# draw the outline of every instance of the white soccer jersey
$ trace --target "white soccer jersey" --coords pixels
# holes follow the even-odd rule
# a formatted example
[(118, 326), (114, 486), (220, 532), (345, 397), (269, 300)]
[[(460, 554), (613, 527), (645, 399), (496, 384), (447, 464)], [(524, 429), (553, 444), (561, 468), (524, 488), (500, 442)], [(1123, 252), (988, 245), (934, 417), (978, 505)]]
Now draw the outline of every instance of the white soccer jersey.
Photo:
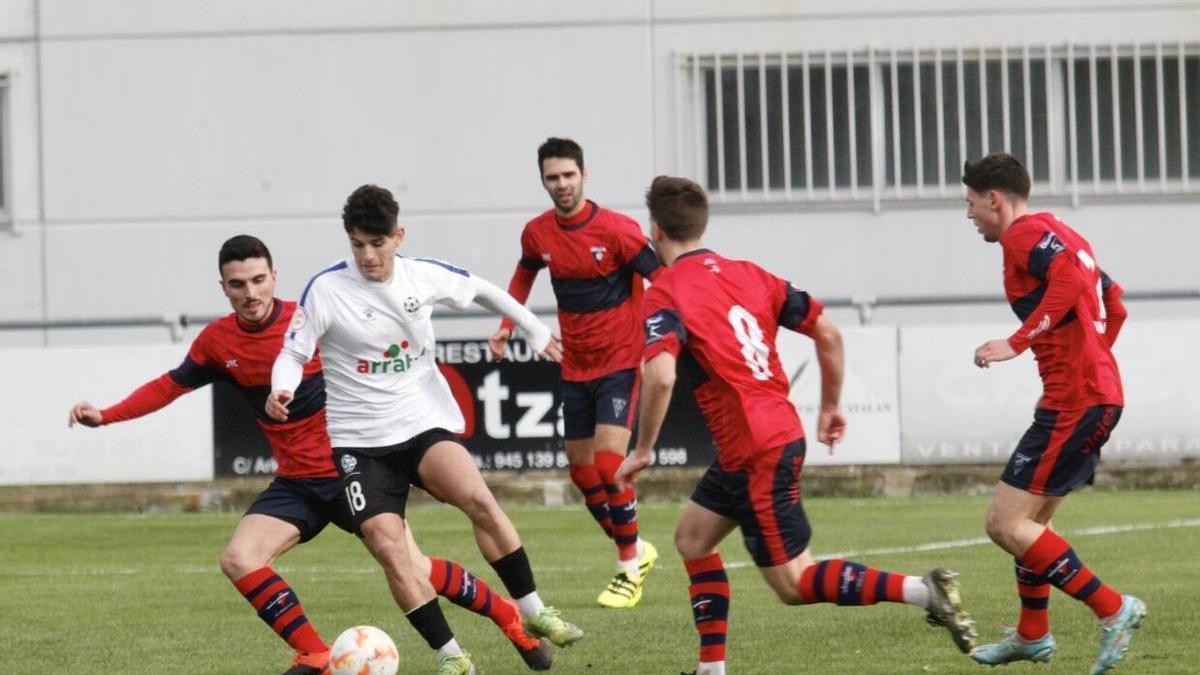
[[(378, 448), (403, 442), (431, 428), (439, 427), (461, 433), (465, 421), (448, 385), (435, 363), (435, 336), (431, 319), (432, 305), (438, 302), (461, 311), (475, 300), (476, 286), (468, 272), (437, 260), (397, 257), (393, 277), (389, 282), (374, 282), (363, 277), (352, 260), (344, 260), (315, 275), (305, 288), (279, 358), (305, 363), (320, 346), (326, 389), (328, 430), (334, 447)], [(282, 387), (278, 379), (272, 388)]]

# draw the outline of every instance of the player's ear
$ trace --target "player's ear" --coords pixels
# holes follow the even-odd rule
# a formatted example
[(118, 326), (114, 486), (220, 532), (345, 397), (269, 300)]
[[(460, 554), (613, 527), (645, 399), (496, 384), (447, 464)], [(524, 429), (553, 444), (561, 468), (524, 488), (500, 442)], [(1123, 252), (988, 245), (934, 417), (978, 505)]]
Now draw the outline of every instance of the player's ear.
[(406, 230), (404, 226), (398, 224), (395, 231), (394, 235), (396, 238), (398, 244), (402, 243), (406, 234)]

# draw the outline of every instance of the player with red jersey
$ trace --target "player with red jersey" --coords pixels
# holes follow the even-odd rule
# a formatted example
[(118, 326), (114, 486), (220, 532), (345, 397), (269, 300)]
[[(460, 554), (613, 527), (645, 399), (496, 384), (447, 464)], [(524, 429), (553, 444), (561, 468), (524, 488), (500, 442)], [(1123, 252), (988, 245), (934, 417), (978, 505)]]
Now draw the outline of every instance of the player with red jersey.
[(785, 604), (835, 603), (839, 605), (870, 605), (879, 602), (907, 603), (927, 609), (929, 622), (947, 627), (961, 650), (967, 652), (974, 637), (973, 621), (961, 608), (955, 574), (940, 567), (921, 577), (897, 574), (841, 559), (814, 561), (808, 547), (811, 530), (800, 499), (799, 478), (805, 455), (805, 436), (774, 343), (780, 326), (813, 338), (823, 381), (817, 438), (831, 448), (843, 438), (846, 422), (839, 404), (844, 364), (840, 330), (823, 315), (820, 301), (750, 262), (727, 259), (703, 247), (701, 240), (709, 215), (704, 189), (689, 179), (659, 176), (646, 193), (655, 248), (665, 268), (645, 297), (645, 363), (640, 426), (635, 447), (618, 471), (618, 481), (631, 481), (647, 466), (673, 392), (677, 367), (692, 380), (696, 401), (714, 437), (718, 457), (700, 481), (681, 514), (674, 537), (690, 579), (689, 591), (701, 647), (697, 675), (724, 675), (730, 585), (717, 545), (740, 526), (745, 544), (767, 583)]
[(1145, 603), (1133, 596), (1120, 594), (1100, 581), (1079, 559), (1069, 543), (1051, 529), (1050, 520), (1068, 492), (1093, 481), (1101, 450), (1120, 418), (1124, 402), (1120, 373), (1111, 350), (1127, 314), (1121, 301), (1122, 289), (1101, 270), (1088, 241), (1050, 213), (1029, 213), (1027, 201), (1031, 186), (1029, 175), (1017, 159), (1005, 153), (965, 162), (963, 180), (967, 188), (968, 215), (986, 242), (1002, 244), (1005, 294), (1022, 325), (1007, 339), (990, 340), (976, 349), (973, 362), (981, 369), (1012, 358), (1031, 348), (1045, 388), (1030, 426), (1006, 466), (987, 514), (986, 531), (995, 543), (1014, 556), (1021, 610), (1017, 630), (1000, 642), (979, 647), (971, 658), (990, 666), (1021, 660), (1048, 662), (1057, 648), (1049, 628), (1048, 605), (1051, 585), (1087, 604), (1101, 621), (1103, 641), (1091, 673), (1104, 673), (1118, 662), (1146, 614)]
[[(219, 563), (224, 573), (270, 627), (298, 653), (285, 675), (325, 673), (330, 649), (309, 621), (295, 592), (271, 566), (280, 555), (318, 535), (329, 522), (352, 533), (352, 516), (333, 460), (330, 439), (326, 428), (325, 389), (320, 360), (316, 357), (305, 366), (288, 422), (277, 422), (266, 415), (264, 407), (270, 386), (272, 368), (297, 303), (274, 298), (275, 274), (269, 249), (255, 237), (240, 234), (225, 242), (218, 255), (221, 285), (235, 312), (210, 323), (196, 338), (180, 366), (140, 387), (123, 401), (102, 410), (85, 401), (73, 406), (68, 423), (93, 427), (135, 419), (163, 408), (178, 397), (215, 381), (231, 382), (250, 401), (277, 465), (276, 477), (256, 499), (238, 525)], [(409, 546), (437, 593), (496, 622), (533, 670), (545, 670), (551, 666), (550, 648), (525, 632), (515, 604), (451, 560), (423, 556), (409, 533)]]
[[(619, 489), (613, 477), (626, 453), (636, 413), (642, 354), (641, 304), (644, 278), (654, 278), (660, 267), (637, 221), (585, 199), (582, 190), (587, 177), (581, 147), (570, 139), (550, 138), (538, 148), (538, 165), (544, 186), (555, 206), (526, 224), (521, 237), (521, 257), (507, 291), (520, 302), (526, 302), (539, 270), (548, 267), (557, 304), (563, 345), (562, 376), (563, 418), (570, 477), (583, 494), (590, 514), (617, 546), (618, 572), (597, 599), (601, 605), (614, 608), (634, 607), (641, 599), (645, 577), (658, 557), (654, 545), (639, 539), (634, 489)], [(502, 358), (514, 324), (506, 318), (489, 342), (496, 358)]]

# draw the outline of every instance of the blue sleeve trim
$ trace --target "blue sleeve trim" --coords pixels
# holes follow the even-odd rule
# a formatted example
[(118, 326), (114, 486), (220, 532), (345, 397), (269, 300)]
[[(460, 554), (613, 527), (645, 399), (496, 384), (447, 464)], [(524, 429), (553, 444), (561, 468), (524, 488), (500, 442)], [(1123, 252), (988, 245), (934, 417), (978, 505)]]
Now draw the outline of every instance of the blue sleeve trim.
[(411, 260), (419, 261), (439, 266), (449, 271), (466, 277), (470, 277), (470, 273), (467, 270), (439, 260), (430, 258), (412, 258)]
[(680, 316), (676, 311), (669, 309), (662, 309), (646, 319), (644, 324), (645, 334), (645, 345), (648, 346), (660, 341), (670, 334), (675, 334), (681, 346), (687, 343), (687, 331)]
[(210, 368), (203, 366), (192, 360), (190, 356), (185, 356), (183, 361), (178, 367), (168, 372), (171, 379), (180, 386), (192, 389), (197, 389), (205, 385), (210, 384), (222, 378), (222, 374)]
[(1052, 262), (1067, 246), (1052, 232), (1046, 232), (1029, 253), (1028, 268), (1030, 274), (1041, 281), (1046, 281), (1046, 275)]
[(304, 288), (299, 304), (301, 306), (305, 306), (308, 294), (314, 282), (320, 277), (325, 274), (348, 268), (347, 262), (343, 260), (319, 272), (311, 278)]
[(789, 283), (787, 287), (787, 295), (778, 317), (779, 325), (792, 330), (797, 329), (808, 317), (811, 306), (809, 293), (797, 289)]

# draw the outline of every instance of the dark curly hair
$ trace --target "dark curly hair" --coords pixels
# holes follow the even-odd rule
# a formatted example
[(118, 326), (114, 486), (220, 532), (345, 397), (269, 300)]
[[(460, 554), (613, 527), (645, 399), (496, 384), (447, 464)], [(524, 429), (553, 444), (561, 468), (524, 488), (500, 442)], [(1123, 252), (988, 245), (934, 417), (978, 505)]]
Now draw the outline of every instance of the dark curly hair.
[(343, 209), (342, 218), (345, 231), (349, 234), (356, 230), (366, 234), (377, 235), (390, 235), (396, 229), (399, 210), (398, 204), (389, 190), (372, 184), (368, 184), (359, 187), (349, 196)]
[(1029, 174), (1019, 160), (1007, 153), (994, 153), (973, 161), (969, 160), (964, 163), (962, 182), (976, 192), (981, 194), (991, 190), (1004, 192), (1027, 200), (1031, 190), (1031, 182)]
[(574, 160), (581, 172), (584, 168), (583, 150), (580, 145), (573, 140), (565, 138), (550, 137), (538, 149), (538, 165), (539, 175), (542, 175), (545, 160), (549, 158), (562, 158)]
[(222, 272), (224, 264), (233, 261), (242, 261), (252, 258), (265, 258), (269, 268), (273, 269), (272, 257), (266, 245), (259, 239), (253, 236), (244, 234), (235, 236), (225, 241), (220, 249), (218, 256), (218, 271)]

